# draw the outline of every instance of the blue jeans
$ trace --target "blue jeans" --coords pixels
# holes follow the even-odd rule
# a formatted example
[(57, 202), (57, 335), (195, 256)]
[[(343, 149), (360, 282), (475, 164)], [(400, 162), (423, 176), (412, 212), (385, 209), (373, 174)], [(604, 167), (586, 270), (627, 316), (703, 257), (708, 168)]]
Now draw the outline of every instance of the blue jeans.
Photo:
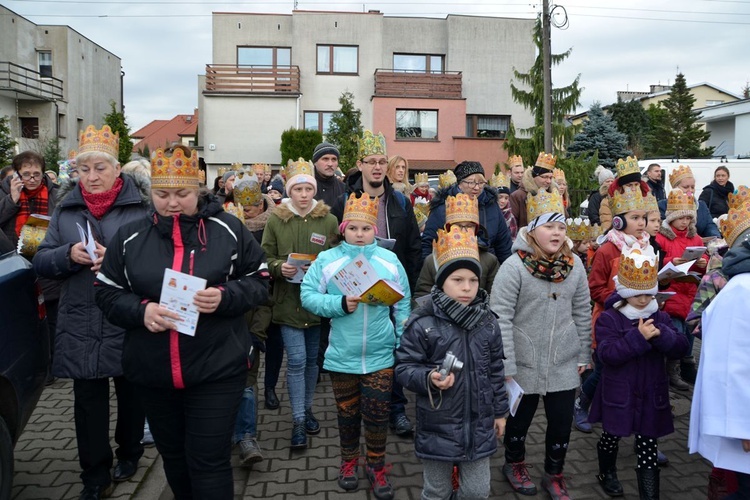
[(253, 387), (245, 387), (239, 406), (234, 429), (233, 443), (239, 443), (246, 433), (256, 438), (256, 402)]
[(311, 408), (317, 381), (318, 373), (317, 359), (319, 346), (320, 332), (321, 327), (317, 326), (301, 329), (281, 324), (281, 331), (287, 354), (287, 388), (290, 400), (292, 415), (294, 421), (304, 420), (305, 410)]
[(593, 356), (594, 368), (591, 374), (586, 379), (580, 388), (590, 402), (592, 401), (597, 387), (601, 377), (602, 365), (597, 355), (596, 350), (593, 350)]
[(685, 321), (679, 317), (671, 316), (671, 320), (674, 327), (678, 334), (685, 335), (688, 341), (689, 345), (689, 349), (685, 356), (686, 357), (691, 356), (693, 351), (694, 336), (689, 330)]

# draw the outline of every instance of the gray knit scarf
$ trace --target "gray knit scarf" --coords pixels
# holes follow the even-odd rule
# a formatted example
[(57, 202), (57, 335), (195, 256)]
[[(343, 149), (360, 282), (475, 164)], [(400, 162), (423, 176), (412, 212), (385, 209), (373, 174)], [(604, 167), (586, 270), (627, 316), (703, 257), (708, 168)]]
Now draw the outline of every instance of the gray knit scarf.
[(473, 330), (479, 322), (489, 311), (489, 296), (485, 290), (479, 289), (477, 295), (470, 305), (464, 305), (451, 298), (435, 285), (431, 288), (431, 295), (434, 305), (446, 314), (450, 320), (460, 327), (466, 330)]

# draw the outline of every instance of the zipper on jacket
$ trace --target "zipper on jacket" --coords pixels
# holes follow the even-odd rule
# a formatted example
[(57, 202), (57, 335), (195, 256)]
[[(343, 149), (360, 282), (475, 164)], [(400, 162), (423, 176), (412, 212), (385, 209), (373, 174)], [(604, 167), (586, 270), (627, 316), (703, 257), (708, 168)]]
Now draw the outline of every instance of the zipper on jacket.
[[(473, 436), (471, 418), (471, 399), (472, 391), (471, 376), (473, 369), (472, 357), (470, 353), (469, 338), (469, 332), (464, 330), (464, 353), (466, 358), (463, 372), (466, 376), (465, 377), (467, 388), (464, 399), (464, 422), (468, 425), (464, 425), (464, 436), (466, 444), (466, 449), (465, 454), (467, 458), (472, 459), (474, 455)], [(480, 403), (477, 400), (478, 408)]]
[(368, 304), (363, 304), (364, 308), (363, 321), (362, 349), (362, 356), (361, 361), (362, 369), (362, 373), (367, 373), (366, 366), (366, 360), (367, 338), (367, 326), (368, 318), (367, 320)]

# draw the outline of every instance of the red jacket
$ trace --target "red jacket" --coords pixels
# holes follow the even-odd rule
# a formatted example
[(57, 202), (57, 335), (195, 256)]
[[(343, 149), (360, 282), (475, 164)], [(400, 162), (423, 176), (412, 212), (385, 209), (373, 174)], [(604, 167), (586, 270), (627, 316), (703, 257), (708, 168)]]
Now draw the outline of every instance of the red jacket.
[[(665, 265), (676, 258), (680, 258), (688, 246), (704, 246), (701, 237), (696, 234), (694, 223), (686, 231), (677, 231), (670, 225), (663, 224), (656, 236), (656, 241), (661, 247), (664, 257), (663, 264)], [(698, 283), (680, 282), (672, 282), (667, 290), (676, 294), (665, 302), (664, 309), (670, 316), (674, 316), (684, 320), (690, 311), (698, 289)], [(694, 264), (689, 271), (704, 275), (705, 267), (697, 268)]]
[(604, 310), (604, 305), (608, 297), (614, 292), (615, 288), (614, 282), (612, 278), (617, 275), (621, 252), (614, 243), (607, 241), (597, 249), (594, 255), (588, 277), (588, 281), (591, 298), (594, 303), (592, 315), (592, 348), (596, 349), (596, 336), (595, 334), (596, 322), (599, 316)]

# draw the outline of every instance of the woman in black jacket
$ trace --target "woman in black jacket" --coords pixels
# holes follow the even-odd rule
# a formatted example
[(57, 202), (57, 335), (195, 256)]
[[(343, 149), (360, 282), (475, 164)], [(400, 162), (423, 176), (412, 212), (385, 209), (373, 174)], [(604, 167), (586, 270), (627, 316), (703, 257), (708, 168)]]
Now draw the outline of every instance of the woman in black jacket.
[[(230, 499), (234, 496), (230, 461), (232, 432), (239, 404), (245, 385), (250, 340), (243, 313), (268, 301), (268, 275), (263, 252), (256, 240), (239, 219), (224, 211), (214, 195), (199, 196), (198, 158), (194, 151), (186, 154), (178, 147), (170, 158), (158, 149), (152, 161), (152, 201), (156, 212), (150, 216), (122, 227), (113, 240), (97, 278), (96, 299), (108, 319), (127, 330), (122, 360), (125, 377), (134, 383), (144, 405), (155, 443), (164, 460), (165, 474), (176, 499)], [(200, 313), (194, 330), (188, 334), (177, 332), (179, 315), (161, 305), (164, 276), (167, 269), (206, 279), (206, 287), (187, 297)], [(184, 311), (191, 305), (178, 303), (176, 310)]]
[(714, 175), (714, 179), (709, 185), (705, 186), (699, 198), (702, 201), (707, 205), (712, 217), (716, 218), (727, 213), (729, 209), (728, 204), (728, 195), (734, 192), (735, 188), (729, 180), (730, 174), (728, 168), (724, 166), (720, 166), (715, 169)]

